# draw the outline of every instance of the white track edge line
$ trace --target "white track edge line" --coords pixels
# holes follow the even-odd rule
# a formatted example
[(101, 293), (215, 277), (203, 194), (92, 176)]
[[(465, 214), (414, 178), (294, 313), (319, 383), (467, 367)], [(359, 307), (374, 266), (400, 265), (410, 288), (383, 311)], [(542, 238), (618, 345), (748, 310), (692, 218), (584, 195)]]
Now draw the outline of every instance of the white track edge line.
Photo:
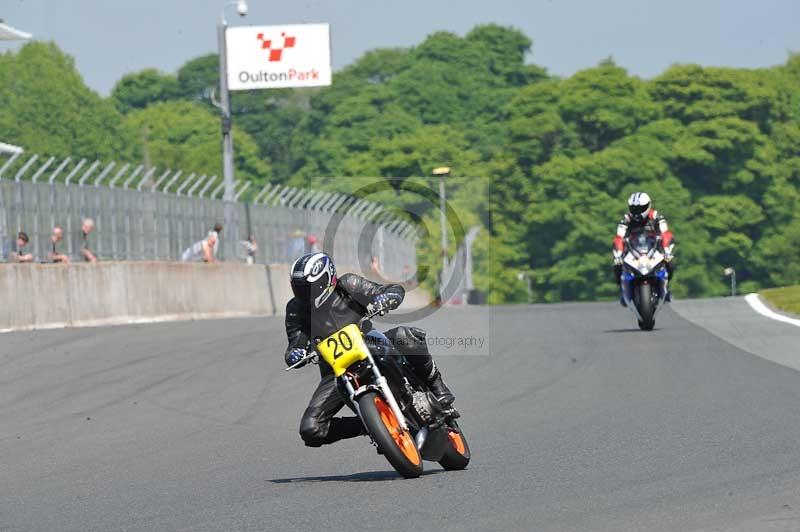
[(774, 320), (790, 324), (795, 326), (800, 327), (800, 320), (791, 318), (787, 316), (774, 312), (763, 303), (760, 297), (757, 293), (750, 293), (745, 296), (745, 300), (755, 312), (761, 315)]

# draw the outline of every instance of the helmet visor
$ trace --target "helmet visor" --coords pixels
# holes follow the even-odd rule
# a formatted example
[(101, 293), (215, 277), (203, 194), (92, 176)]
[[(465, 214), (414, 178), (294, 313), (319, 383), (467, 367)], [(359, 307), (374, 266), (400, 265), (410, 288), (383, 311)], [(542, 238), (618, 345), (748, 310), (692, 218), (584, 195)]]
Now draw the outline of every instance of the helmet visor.
[(643, 205), (631, 205), (629, 208), (631, 214), (635, 216), (640, 216), (647, 212), (651, 204), (648, 203)]

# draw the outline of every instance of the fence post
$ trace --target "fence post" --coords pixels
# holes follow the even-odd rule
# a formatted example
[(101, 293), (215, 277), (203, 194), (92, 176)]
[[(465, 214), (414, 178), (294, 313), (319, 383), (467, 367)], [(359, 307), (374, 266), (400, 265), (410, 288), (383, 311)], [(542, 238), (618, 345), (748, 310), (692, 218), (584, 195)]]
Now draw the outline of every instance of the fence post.
[(234, 197), (234, 201), (238, 201), (239, 199), (246, 190), (250, 187), (251, 183), (250, 181), (246, 181), (242, 187), (240, 189), (235, 195)]
[[(130, 165), (131, 164), (127, 163), (123, 165), (123, 166), (112, 179), (109, 184), (110, 189), (111, 188), (115, 188), (115, 184), (121, 177), (121, 176), (125, 174), (130, 166)], [(98, 183), (96, 183), (95, 186), (98, 186)]]
[(2, 167), (0, 167), (0, 179), (2, 179), (5, 171), (11, 166), (14, 162), (23, 152), (22, 151), (18, 151), (14, 153)]
[(166, 184), (162, 190), (162, 193), (168, 193), (170, 186), (172, 186), (176, 180), (180, 178), (182, 171), (178, 170), (173, 176)]
[(207, 175), (203, 174), (196, 180), (194, 185), (187, 191), (187, 196), (192, 198), (195, 191), (199, 186), (201, 184), (205, 181)]
[(96, 160), (83, 175), (79, 180), (78, 183), (79, 186), (83, 186), (85, 181), (94, 171), (100, 164), (100, 160)]
[(272, 197), (276, 195), (276, 193), (280, 193), (280, 189), (284, 188), (286, 188), (281, 185), (277, 185), (276, 187), (272, 189), (268, 195), (262, 200), (262, 204), (266, 204)]
[(86, 158), (82, 159), (78, 162), (78, 163), (67, 176), (65, 179), (65, 185), (69, 185), (72, 178), (82, 167), (86, 162)]
[(216, 180), (217, 176), (216, 175), (209, 178), (209, 179), (206, 184), (200, 191), (197, 195), (202, 199), (207, 191)]
[(21, 176), (25, 174), (30, 166), (38, 159), (38, 155), (33, 155), (22, 167), (15, 175), (15, 180), (18, 184), (21, 180)]
[(225, 185), (224, 180), (211, 192), (210, 199), (215, 199), (217, 195), (222, 189)]
[(195, 173), (191, 173), (182, 183), (179, 187), (176, 192), (176, 195), (180, 196), (181, 195), (183, 190), (194, 177), (196, 175)]
[(71, 157), (66, 157), (62, 162), (54, 171), (51, 175), (48, 182), (51, 186), (53, 184), (56, 178), (67, 165), (71, 161)]
[(115, 165), (115, 162), (111, 162), (101, 173), (95, 181), (94, 186), (97, 188), (104, 178), (108, 175)]
[(32, 183), (36, 183), (39, 177), (52, 163), (55, 159), (55, 157), (50, 157), (50, 159), (41, 166), (37, 172), (33, 175), (32, 180), (31, 178)]

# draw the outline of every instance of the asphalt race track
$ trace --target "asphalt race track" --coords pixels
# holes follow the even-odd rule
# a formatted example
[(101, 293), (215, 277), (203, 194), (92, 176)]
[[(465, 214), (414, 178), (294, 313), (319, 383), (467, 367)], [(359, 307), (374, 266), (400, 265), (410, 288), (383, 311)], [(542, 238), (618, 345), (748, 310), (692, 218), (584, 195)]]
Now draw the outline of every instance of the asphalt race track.
[[(402, 480), (362, 437), (319, 449), (305, 449), (296, 432), (300, 415), (317, 378), (316, 367), (284, 373), (282, 318), (213, 321), (0, 334), (0, 531), (299, 531), (325, 530), (748, 531), (800, 530), (800, 372), (745, 352), (665, 308), (653, 333), (639, 333), (632, 316), (614, 303), (444, 310), (422, 321), (425, 328), (441, 338), (484, 337), (484, 347), (437, 347), (439, 363), (456, 394), (474, 459), (466, 472), (444, 472), (434, 463), (420, 480)], [(799, 358), (800, 327), (786, 336)]]

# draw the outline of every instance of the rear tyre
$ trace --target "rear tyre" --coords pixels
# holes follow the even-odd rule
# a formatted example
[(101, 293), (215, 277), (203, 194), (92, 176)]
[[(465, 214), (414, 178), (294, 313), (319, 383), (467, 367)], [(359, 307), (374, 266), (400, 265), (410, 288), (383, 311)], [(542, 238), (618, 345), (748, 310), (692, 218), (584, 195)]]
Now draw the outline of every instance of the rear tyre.
[(653, 329), (655, 324), (654, 314), (655, 310), (652, 295), (652, 288), (650, 284), (642, 284), (638, 286), (639, 297), (637, 304), (637, 309), (642, 319), (639, 322), (639, 326), (641, 330), (649, 331)]
[(453, 423), (454, 427), (448, 427), (448, 447), (439, 463), (445, 470), (461, 470), (466, 468), (469, 463), (471, 457), (470, 450), (465, 437), (454, 421)]
[(403, 429), (390, 407), (381, 395), (374, 392), (363, 394), (357, 401), (362, 419), (369, 433), (382, 453), (398, 473), (405, 478), (415, 478), (420, 476), (423, 470), (422, 459), (416, 447), (415, 441), (409, 431)]

